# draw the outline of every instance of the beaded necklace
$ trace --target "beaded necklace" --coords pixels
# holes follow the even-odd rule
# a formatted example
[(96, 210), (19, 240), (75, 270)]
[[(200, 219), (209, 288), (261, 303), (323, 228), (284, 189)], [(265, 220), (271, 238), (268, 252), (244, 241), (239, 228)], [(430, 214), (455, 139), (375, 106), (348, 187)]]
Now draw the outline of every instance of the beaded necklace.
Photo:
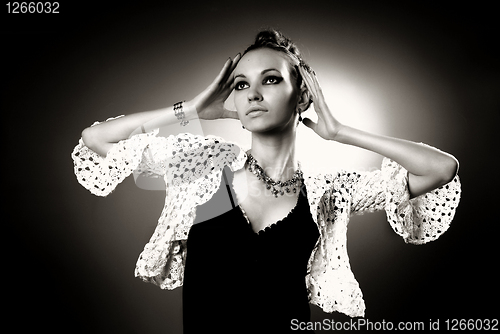
[(249, 171), (253, 173), (257, 178), (266, 184), (266, 189), (270, 190), (277, 199), (278, 195), (282, 196), (286, 193), (290, 193), (291, 192), (295, 193), (301, 188), (303, 180), (303, 174), (300, 168), (300, 162), (298, 168), (293, 175), (292, 179), (282, 182), (283, 181), (275, 181), (268, 176), (265, 172), (263, 168), (259, 165), (256, 159), (249, 153), (247, 153), (247, 159), (248, 167)]

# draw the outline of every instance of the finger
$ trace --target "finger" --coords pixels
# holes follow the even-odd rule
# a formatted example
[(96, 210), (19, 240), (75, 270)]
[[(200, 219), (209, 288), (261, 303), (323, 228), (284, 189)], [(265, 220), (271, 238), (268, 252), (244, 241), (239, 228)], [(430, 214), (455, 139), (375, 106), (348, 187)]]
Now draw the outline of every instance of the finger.
[(230, 83), (229, 87), (229, 91), (232, 92), (234, 89), (236, 85), (235, 80), (234, 82), (234, 77)]
[[(307, 72), (303, 66), (298, 66), (299, 71), (301, 75), (304, 80), (304, 81), (308, 81), (309, 77), (309, 73)], [(307, 85), (307, 82), (306, 83)]]
[(317, 77), (317, 76), (314, 71), (313, 72), (310, 76), (312, 80), (313, 84), (314, 85), (316, 90), (319, 92), (321, 91), (321, 87), (319, 83), (319, 81)]
[(318, 83), (317, 77), (314, 71), (310, 72), (305, 69), (304, 70), (304, 71), (311, 87), (312, 88), (316, 91), (318, 91), (320, 88), (319, 81)]
[(305, 82), (310, 94), (312, 97), (313, 102), (320, 102), (324, 99), (321, 87), (318, 80), (316, 75), (315, 75), (314, 71), (310, 72), (306, 69), (305, 68), (301, 68), (301, 73), (303, 73), (304, 82)]
[(304, 81), (309, 92), (312, 97), (313, 101), (316, 100), (317, 96), (315, 88), (315, 86), (310, 75), (303, 67), (299, 67), (301, 75), (302, 75)]
[(230, 64), (226, 72), (226, 80), (232, 74), (238, 63), (241, 58), (241, 54), (239, 52), (235, 57), (234, 59), (229, 58), (229, 64)]
[(222, 77), (218, 82), (222, 89), (227, 89), (229, 88), (232, 92), (233, 87), (228, 87), (228, 85), (232, 85), (234, 78), (233, 73), (235, 68), (237, 64), (241, 58), (241, 55), (238, 53), (232, 61), (230, 57), (228, 61), (229, 62), (229, 66), (228, 67), (224, 67), (223, 71), (224, 73)]
[(225, 79), (227, 75), (227, 71), (231, 66), (232, 61), (230, 57), (225, 63), (223, 67), (219, 73), (216, 77), (213, 82), (213, 84), (218, 84), (225, 81), (224, 79)]
[(311, 73), (310, 73), (303, 67), (299, 67), (301, 74), (303, 78), (306, 83), (306, 86), (311, 90), (315, 88)]
[(238, 53), (232, 61), (232, 63), (230, 73), (232, 73), (236, 67), (240, 60), (242, 56), (241, 57), (241, 53)]
[(312, 121), (312, 120), (308, 118), (304, 118), (302, 122), (303, 124), (314, 131), (315, 131), (315, 129), (317, 125), (318, 124)]
[(235, 88), (232, 86), (234, 79), (234, 71), (241, 58), (241, 54), (239, 52), (232, 61), (230, 68), (227, 73), (227, 77), (225, 79), (225, 83), (231, 85), (231, 87), (229, 87), (231, 91)]
[(307, 89), (310, 90), (311, 90), (309, 79), (305, 70), (302, 66), (298, 66), (299, 71), (302, 78), (305, 84)]

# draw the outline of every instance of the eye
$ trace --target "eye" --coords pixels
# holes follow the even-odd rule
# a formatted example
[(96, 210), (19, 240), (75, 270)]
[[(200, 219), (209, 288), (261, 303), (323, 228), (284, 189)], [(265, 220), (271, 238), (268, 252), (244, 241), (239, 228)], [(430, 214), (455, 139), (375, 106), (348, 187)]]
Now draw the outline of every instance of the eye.
[(279, 84), (283, 79), (281, 77), (275, 76), (270, 76), (265, 78), (263, 83), (266, 84), (271, 85), (275, 84)]
[(238, 82), (237, 82), (234, 89), (237, 90), (241, 90), (249, 87), (247, 83), (248, 82), (242, 81)]

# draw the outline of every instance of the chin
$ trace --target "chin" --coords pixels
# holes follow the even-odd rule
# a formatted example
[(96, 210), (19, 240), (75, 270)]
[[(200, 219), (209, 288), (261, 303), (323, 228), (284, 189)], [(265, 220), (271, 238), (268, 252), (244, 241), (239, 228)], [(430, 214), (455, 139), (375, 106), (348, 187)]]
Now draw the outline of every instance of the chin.
[(272, 123), (268, 121), (264, 122), (258, 121), (260, 122), (248, 122), (244, 125), (245, 129), (253, 133), (266, 134), (270, 135), (271, 134), (282, 135), (295, 128), (292, 126), (293, 122), (285, 122), (287, 123), (280, 122)]

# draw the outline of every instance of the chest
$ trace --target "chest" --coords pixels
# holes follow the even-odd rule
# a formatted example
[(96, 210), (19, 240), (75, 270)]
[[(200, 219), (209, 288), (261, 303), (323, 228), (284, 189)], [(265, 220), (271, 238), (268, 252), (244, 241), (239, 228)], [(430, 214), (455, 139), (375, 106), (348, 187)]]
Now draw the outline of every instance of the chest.
[(299, 193), (291, 193), (276, 197), (268, 190), (263, 182), (243, 170), (235, 173), (234, 177), (233, 186), (237, 199), (239, 205), (243, 210), (252, 228), (255, 232), (259, 231), (283, 219), (296, 207)]

